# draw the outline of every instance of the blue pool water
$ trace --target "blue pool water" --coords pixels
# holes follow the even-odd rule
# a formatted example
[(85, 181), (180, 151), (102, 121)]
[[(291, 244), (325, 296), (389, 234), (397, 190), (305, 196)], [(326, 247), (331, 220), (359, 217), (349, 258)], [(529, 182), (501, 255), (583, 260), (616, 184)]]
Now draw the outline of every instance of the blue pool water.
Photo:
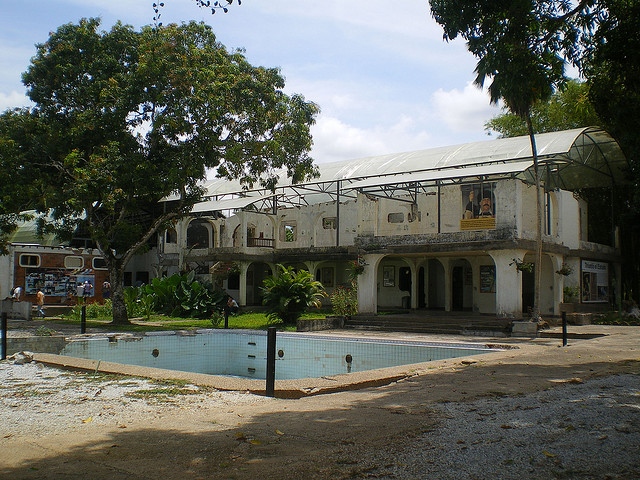
[[(196, 332), (154, 332), (139, 336), (103, 336), (71, 340), (60, 355), (142, 366), (216, 375), (225, 375), (249, 378), (264, 379), (266, 374), (266, 332), (239, 330), (200, 330)], [(352, 338), (279, 332), (276, 341), (276, 379), (293, 379), (325, 376), (487, 353), (495, 350), (475, 344), (438, 343), (362, 338)]]

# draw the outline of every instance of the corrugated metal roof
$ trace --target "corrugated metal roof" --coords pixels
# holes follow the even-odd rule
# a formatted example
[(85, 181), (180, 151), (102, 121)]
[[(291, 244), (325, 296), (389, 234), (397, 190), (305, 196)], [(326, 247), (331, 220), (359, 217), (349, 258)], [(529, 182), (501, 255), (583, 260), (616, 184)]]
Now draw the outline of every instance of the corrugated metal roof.
[(372, 186), (379, 186), (397, 184), (405, 184), (421, 182), (427, 182), (452, 178), (460, 178), (518, 173), (522, 172), (533, 166), (533, 161), (522, 161), (480, 166), (468, 167), (446, 168), (441, 170), (414, 172), (395, 175), (390, 175), (382, 177), (373, 177), (351, 183), (346, 188), (355, 189), (366, 188)]
[(251, 204), (265, 200), (269, 198), (273, 198), (273, 194), (270, 195), (254, 196), (216, 200), (209, 200), (196, 204), (191, 211), (193, 213), (199, 213), (211, 211), (218, 211), (238, 209), (246, 207)]
[[(301, 185), (315, 185), (343, 180), (343, 188), (358, 188), (376, 185), (389, 185), (393, 183), (451, 179), (475, 176), (522, 172), (531, 166), (532, 160), (530, 140), (528, 136), (499, 139), (407, 152), (375, 156), (338, 162), (319, 164), (320, 177)], [(539, 163), (544, 170), (543, 181), (548, 188), (558, 188), (572, 189), (582, 187), (609, 186), (613, 180), (624, 181), (628, 164), (618, 145), (608, 133), (597, 126), (535, 135)], [(205, 184), (209, 196), (246, 192), (239, 182), (225, 179), (212, 179)], [(285, 170), (277, 172), (280, 178), (276, 188), (283, 189), (292, 186)], [(248, 195), (261, 195), (265, 189), (249, 190)], [(522, 178), (531, 181), (533, 176), (526, 174)]]

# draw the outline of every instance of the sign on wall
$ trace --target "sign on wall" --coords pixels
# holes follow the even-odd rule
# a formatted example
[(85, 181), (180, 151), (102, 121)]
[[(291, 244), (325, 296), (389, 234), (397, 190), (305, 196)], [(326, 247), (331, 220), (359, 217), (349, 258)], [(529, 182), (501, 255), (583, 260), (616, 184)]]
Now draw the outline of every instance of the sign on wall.
[(609, 302), (608, 287), (608, 263), (586, 260), (582, 260), (581, 265), (581, 301), (584, 303)]
[(480, 293), (495, 293), (495, 285), (496, 271), (494, 265), (485, 265), (480, 267)]

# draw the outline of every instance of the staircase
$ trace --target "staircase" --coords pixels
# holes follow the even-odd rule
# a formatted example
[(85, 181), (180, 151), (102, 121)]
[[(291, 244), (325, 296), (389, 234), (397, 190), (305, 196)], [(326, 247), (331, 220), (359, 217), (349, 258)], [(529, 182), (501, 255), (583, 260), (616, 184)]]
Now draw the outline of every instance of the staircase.
[(511, 321), (507, 319), (501, 319), (490, 316), (475, 315), (469, 314), (463, 315), (447, 312), (432, 313), (413, 312), (385, 315), (374, 315), (360, 314), (352, 317), (345, 322), (344, 328), (361, 330), (440, 334), (455, 335), (497, 336), (501, 337), (508, 336), (511, 330)]

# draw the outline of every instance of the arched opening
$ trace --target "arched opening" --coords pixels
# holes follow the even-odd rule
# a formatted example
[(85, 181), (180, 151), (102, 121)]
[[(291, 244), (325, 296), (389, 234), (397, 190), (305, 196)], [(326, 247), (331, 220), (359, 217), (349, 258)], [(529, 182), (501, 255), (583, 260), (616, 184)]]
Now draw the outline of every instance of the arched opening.
[(246, 278), (246, 305), (261, 305), (263, 296), (261, 288), (265, 279), (272, 274), (271, 268), (268, 264), (260, 262), (254, 262), (248, 267)]
[(452, 311), (468, 311), (472, 310), (473, 300), (473, 274), (471, 264), (466, 260), (462, 259), (457, 261), (452, 265), (451, 284), (451, 307)]
[(195, 219), (190, 222), (187, 231), (187, 248), (211, 248), (211, 225), (206, 220), (200, 219)]
[(242, 238), (241, 232), (242, 234), (241, 226), (239, 225), (237, 226), (236, 226), (233, 232), (232, 239), (233, 247), (238, 247), (242, 246), (241, 241), (242, 243)]

